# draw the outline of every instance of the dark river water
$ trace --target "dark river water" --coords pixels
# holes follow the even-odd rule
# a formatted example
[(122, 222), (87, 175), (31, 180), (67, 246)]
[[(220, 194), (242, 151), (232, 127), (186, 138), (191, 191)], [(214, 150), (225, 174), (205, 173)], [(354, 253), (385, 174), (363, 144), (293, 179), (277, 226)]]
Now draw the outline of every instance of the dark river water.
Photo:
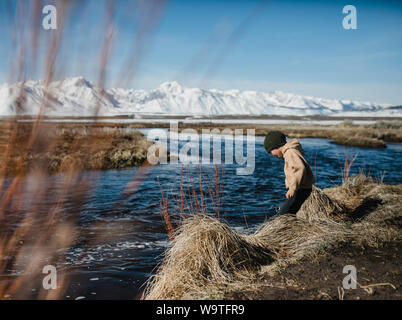
[[(199, 165), (164, 164), (152, 167), (138, 180), (138, 168), (126, 170), (111, 170), (97, 173), (96, 186), (84, 200), (80, 210), (77, 228), (83, 230), (78, 243), (67, 251), (66, 259), (56, 267), (70, 276), (69, 286), (63, 298), (68, 299), (84, 298), (89, 299), (136, 299), (140, 294), (144, 283), (161, 259), (161, 255), (169, 245), (165, 224), (161, 216), (161, 191), (169, 195), (168, 206), (173, 218), (178, 211), (178, 197), (181, 179), (184, 191), (192, 186), (199, 190), (198, 179)], [(263, 137), (256, 137), (255, 154), (255, 169), (252, 175), (236, 175), (236, 169), (242, 167), (235, 163), (219, 165), (221, 191), (219, 200), (220, 217), (240, 231), (249, 232), (268, 217), (275, 213), (276, 207), (283, 201), (286, 192), (284, 184), (283, 160), (268, 155), (263, 148)], [(378, 178), (383, 177), (383, 182), (395, 184), (402, 182), (401, 164), (402, 144), (388, 144), (387, 149), (370, 149), (338, 146), (325, 139), (300, 139), (308, 160), (316, 174), (318, 187), (324, 188), (333, 186), (342, 182), (341, 169), (346, 154), (357, 156), (351, 170), (351, 174), (362, 172)], [(210, 181), (211, 185), (203, 185), (205, 206), (210, 213), (217, 209), (208, 196), (213, 188), (215, 165), (202, 165), (201, 170), (204, 180)], [(6, 270), (8, 275), (18, 275), (18, 270)], [(67, 202), (65, 208), (66, 212), (75, 210), (74, 206), (69, 207)], [(87, 239), (106, 237), (93, 243)], [(130, 183), (137, 176), (137, 185)], [(58, 179), (60, 174), (46, 179)], [(58, 192), (56, 182), (54, 192)]]

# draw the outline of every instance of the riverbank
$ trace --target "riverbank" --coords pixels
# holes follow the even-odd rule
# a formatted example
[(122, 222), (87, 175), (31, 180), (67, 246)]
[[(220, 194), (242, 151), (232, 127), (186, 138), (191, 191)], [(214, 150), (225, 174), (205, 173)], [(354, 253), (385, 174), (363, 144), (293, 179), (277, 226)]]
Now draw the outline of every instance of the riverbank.
[[(44, 119), (45, 123), (57, 123), (69, 128), (73, 128), (79, 125), (84, 125), (88, 127), (97, 128), (132, 129), (155, 128), (170, 128), (170, 121), (177, 121), (179, 131), (190, 128), (194, 129), (200, 133), (204, 129), (216, 129), (222, 131), (226, 129), (234, 130), (242, 128), (244, 133), (246, 129), (255, 129), (256, 136), (265, 136), (270, 130), (278, 130), (283, 132), (290, 138), (322, 138), (332, 140), (334, 144), (370, 148), (385, 148), (387, 142), (394, 143), (402, 143), (402, 119), (351, 119), (323, 117), (315, 117), (307, 118), (303, 117), (261, 118), (240, 118), (234, 117), (210, 119), (180, 118), (171, 116), (163, 119), (159, 119), (151, 117), (142, 119), (122, 118), (76, 118)], [(19, 120), (28, 122), (33, 120), (28, 118), (24, 118)]]
[(340, 145), (361, 147), (370, 148), (385, 148), (387, 142), (396, 143), (402, 143), (402, 121), (379, 121), (372, 124), (355, 124), (351, 121), (344, 121), (340, 124), (334, 125), (306, 124), (296, 124), (291, 123), (271, 124), (257, 124), (250, 125), (234, 124), (228, 125), (204, 124), (200, 125), (179, 123), (179, 128), (183, 129), (192, 127), (200, 131), (204, 128), (211, 129), (215, 128), (220, 130), (229, 129), (243, 129), (244, 131), (249, 128), (254, 128), (256, 136), (265, 136), (269, 131), (276, 130), (282, 131), (288, 138), (319, 138), (330, 139), (336, 144)]
[(82, 124), (69, 125), (41, 123), (35, 128), (33, 123), (21, 123), (10, 121), (0, 123), (0, 163), (2, 163), (1, 174), (14, 175), (35, 170), (51, 173), (63, 172), (71, 170), (100, 170), (128, 168), (144, 164), (147, 158), (147, 150), (153, 143), (138, 131), (126, 131), (120, 128), (108, 127), (98, 127)]
[[(149, 299), (322, 299), (366, 299), (380, 297), (399, 299), (401, 292), (401, 269), (395, 262), (400, 255), (402, 206), (402, 185), (385, 185), (364, 176), (355, 176), (346, 180), (342, 185), (322, 190), (315, 189), (312, 194), (295, 217), (290, 215), (276, 216), (263, 223), (256, 231), (250, 234), (243, 234), (235, 231), (224, 222), (215, 218), (199, 216), (186, 219), (178, 232), (157, 273), (148, 283), (144, 298)], [(342, 280), (346, 275), (342, 273), (343, 266), (356, 263), (359, 290), (351, 292), (342, 289)], [(378, 283), (388, 283), (379, 287)]]

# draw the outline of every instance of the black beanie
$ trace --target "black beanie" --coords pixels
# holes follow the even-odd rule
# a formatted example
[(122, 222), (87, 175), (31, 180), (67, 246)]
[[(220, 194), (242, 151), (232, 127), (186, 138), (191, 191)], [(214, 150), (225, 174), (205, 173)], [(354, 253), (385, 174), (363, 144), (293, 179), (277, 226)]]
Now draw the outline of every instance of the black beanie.
[(286, 137), (282, 132), (278, 131), (270, 131), (266, 136), (264, 142), (264, 147), (269, 154), (272, 150), (279, 148), (286, 144)]

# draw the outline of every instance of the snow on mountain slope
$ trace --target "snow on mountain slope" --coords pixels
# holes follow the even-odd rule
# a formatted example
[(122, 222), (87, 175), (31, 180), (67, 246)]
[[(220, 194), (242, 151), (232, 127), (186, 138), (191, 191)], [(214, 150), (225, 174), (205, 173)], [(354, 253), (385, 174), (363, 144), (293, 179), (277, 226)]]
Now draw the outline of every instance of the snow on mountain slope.
[[(402, 116), (402, 109), (394, 108), (389, 104), (382, 104), (309, 97), (276, 91), (268, 93), (263, 92), (231, 90), (223, 91), (214, 89), (206, 90), (198, 88), (186, 88), (175, 82), (167, 82), (162, 84), (154, 90), (112, 89), (106, 91), (95, 88), (93, 84), (81, 77), (52, 82), (49, 86), (48, 91), (50, 101), (45, 113), (50, 116), (92, 116), (97, 108), (99, 110), (98, 115), (113, 115), (138, 113), (200, 115), (206, 116), (223, 115), (311, 115), (340, 116)], [(26, 81), (23, 87), (21, 83), (11, 85), (5, 84), (0, 86), (0, 116), (17, 114), (32, 115), (39, 113), (45, 92), (44, 81)]]
[[(99, 115), (109, 114), (109, 110), (118, 112), (118, 102), (106, 92), (95, 89), (92, 84), (81, 77), (66, 79), (62, 81), (55, 81), (50, 84), (47, 90), (49, 102), (46, 107), (45, 114), (53, 116), (63, 116), (67, 115), (76, 116), (92, 116), (97, 108), (99, 108)], [(0, 86), (0, 115), (13, 115), (17, 114), (24, 115), (36, 115), (40, 110), (44, 100), (46, 89), (43, 81), (28, 81), (23, 84), (19, 83), (11, 85), (4, 85)]]

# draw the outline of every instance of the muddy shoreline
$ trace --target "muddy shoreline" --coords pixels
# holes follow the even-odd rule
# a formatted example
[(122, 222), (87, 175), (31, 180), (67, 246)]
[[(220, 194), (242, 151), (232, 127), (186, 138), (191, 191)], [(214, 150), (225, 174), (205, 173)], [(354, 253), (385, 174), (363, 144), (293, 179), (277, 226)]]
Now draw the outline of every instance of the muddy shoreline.
[[(402, 276), (399, 262), (402, 258), (402, 247), (400, 242), (389, 242), (378, 248), (374, 248), (365, 246), (361, 247), (346, 243), (329, 251), (318, 259), (304, 259), (297, 263), (289, 266), (278, 274), (274, 276), (268, 276), (262, 277), (261, 282), (267, 284), (256, 291), (232, 292), (224, 298), (228, 299), (277, 300), (398, 300), (402, 299)], [(352, 265), (356, 267), (358, 284), (355, 289), (343, 289), (342, 284), (343, 278), (347, 275), (342, 273), (344, 265)]]

